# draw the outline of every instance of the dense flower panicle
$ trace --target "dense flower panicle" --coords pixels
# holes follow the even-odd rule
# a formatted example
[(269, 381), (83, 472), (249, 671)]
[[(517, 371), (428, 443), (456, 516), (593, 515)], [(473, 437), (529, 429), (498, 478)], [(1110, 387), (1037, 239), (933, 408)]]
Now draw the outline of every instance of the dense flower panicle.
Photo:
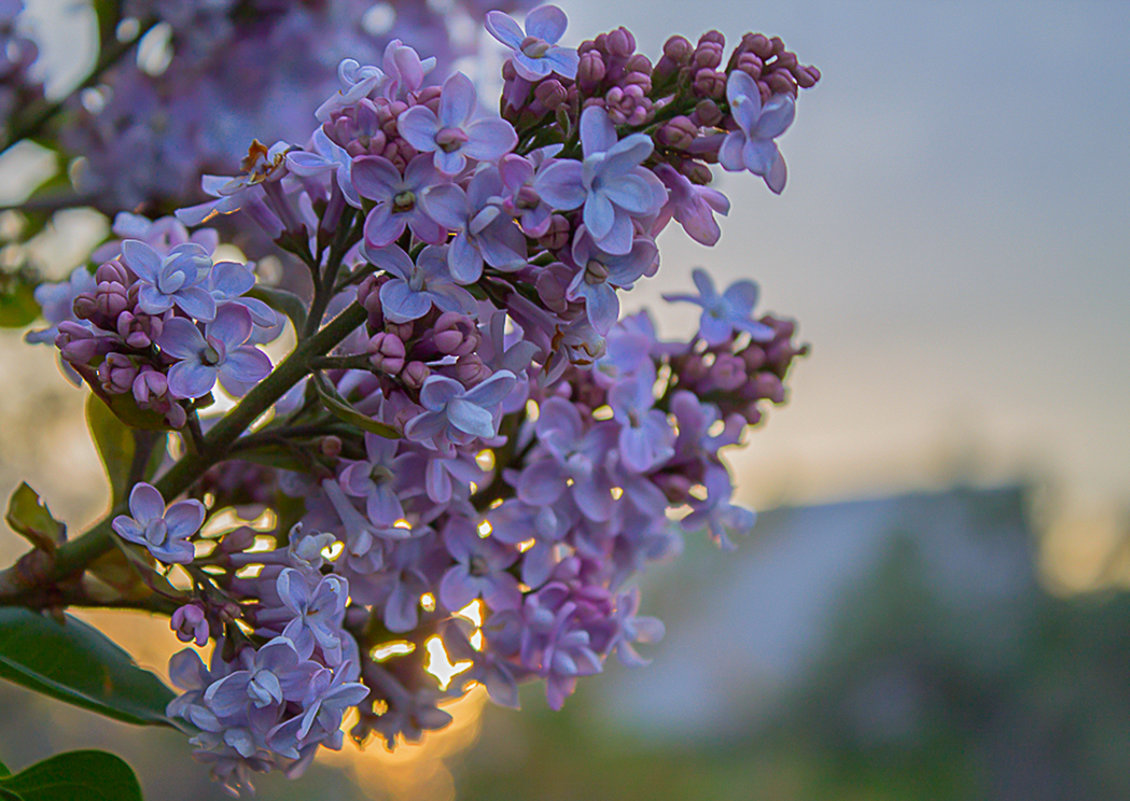
[[(819, 77), (773, 39), (749, 35), (727, 62), (721, 34), (670, 39), (654, 68), (624, 28), (568, 48), (564, 13), (542, 5), (520, 25), (501, 12), (488, 15), (488, 29), (509, 48), (501, 118), (479, 108), (471, 80), (456, 72), (439, 87), (425, 83), (433, 62), (402, 41), (391, 42), (380, 65), (342, 61), (338, 88), (318, 109), (311, 134), (267, 148), (255, 142), (238, 175), (204, 180), (214, 201), (158, 221), (121, 216), (96, 268), (40, 292), (51, 328), (40, 333), (118, 414), (153, 411), (193, 449), (207, 444), (212, 418), (198, 419), (216, 385), (239, 397), (265, 378), (273, 406), (211, 466), (186, 494), (210, 514), (233, 509), (247, 522), (270, 508), (278, 525), (265, 533), (243, 525), (198, 537), (147, 483), (135, 489), (140, 505), (114, 529), (164, 562), (203, 560), (207, 567), (174, 617), (173, 629), (182, 641), (217, 641), (210, 665), (182, 652), (170, 670), (183, 693), (168, 710), (197, 728), (196, 751), (230, 787), (245, 787), (252, 772), (278, 768), (299, 773), (320, 746), (339, 747), (345, 710), (356, 709), (351, 738), (413, 739), (451, 719), (438, 705), (480, 683), (497, 703), (516, 707), (518, 684), (541, 678), (554, 709), (613, 653), (628, 665), (646, 662), (634, 646), (659, 639), (663, 625), (639, 614), (641, 600), (629, 582), (650, 563), (679, 553), (683, 536), (704, 532), (725, 548), (752, 527), (755, 515), (737, 505), (724, 453), (784, 395), (792, 360), (804, 354), (792, 322), (756, 312), (757, 285), (743, 278), (720, 292), (704, 269), (692, 274), (699, 294), (668, 297), (702, 308), (697, 334), (685, 341), (663, 341), (647, 311), (621, 318), (619, 296), (661, 269), (656, 237), (673, 219), (698, 243), (715, 244), (730, 201), (710, 186), (714, 164), (759, 174), (778, 192), (784, 167), (775, 140), (793, 120), (795, 95)], [(263, 233), (310, 270), (314, 296), (307, 302), (265, 284), (251, 263), (215, 261), (216, 237), (208, 228), (184, 229), (218, 214)], [(275, 371), (259, 346), (280, 335), (281, 311), (292, 321), (305, 367)], [(346, 318), (356, 327), (313, 358), (303, 349)], [(454, 663), (448, 676), (435, 671), (438, 647)]]

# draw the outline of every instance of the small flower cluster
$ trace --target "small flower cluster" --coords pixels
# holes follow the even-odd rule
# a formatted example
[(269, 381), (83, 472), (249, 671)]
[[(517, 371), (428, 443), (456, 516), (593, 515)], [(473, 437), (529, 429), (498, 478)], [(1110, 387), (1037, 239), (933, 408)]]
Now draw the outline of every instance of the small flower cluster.
[[(69, 103), (70, 118), (61, 130), (64, 149), (81, 160), (75, 189), (107, 215), (125, 207), (161, 213), (195, 196), (201, 175), (226, 163), (253, 136), (294, 139), (307, 133), (309, 109), (332, 89), (332, 70), (345, 55), (375, 58), (395, 35), (425, 45), (446, 72), (455, 59), (474, 53), (477, 43), (457, 33), (468, 21), (482, 19), (481, 3), (458, 0), (442, 13), (425, 3), (394, 3), (377, 10), (371, 0), (281, 3), (276, 0), (185, 2), (178, 0), (133, 0), (122, 4), (122, 19), (148, 32), (154, 51), (164, 42), (165, 55), (139, 65), (127, 58), (105, 73), (94, 89)], [(525, 3), (517, 0), (507, 5), (520, 9)]]
[[(623, 28), (571, 49), (562, 44), (567, 20), (558, 8), (542, 5), (520, 25), (500, 11), (487, 14), (486, 28), (509, 49), (502, 117), (481, 110), (472, 81), (458, 72), (436, 87), (425, 82), (432, 61), (401, 42), (391, 45), (381, 66), (342, 61), (339, 88), (317, 111), (318, 127), (302, 145), (254, 143), (237, 177), (207, 176), (203, 187), (214, 199), (156, 222), (121, 216), (95, 275), (80, 273), (40, 294), (64, 359), (107, 399), (127, 394), (177, 427), (189, 423), (216, 381), (237, 396), (259, 381), (273, 386), (258, 428), (225, 445), (180, 501), (167, 509), (156, 487), (138, 483), (113, 530), (163, 563), (186, 566), (193, 589), (179, 596), (172, 627), (184, 642), (217, 642), (208, 668), (191, 650), (174, 658), (173, 677), (185, 692), (168, 711), (196, 727), (197, 752), (231, 788), (245, 787), (252, 770), (301, 770), (319, 746), (339, 747), (344, 711), (356, 709), (352, 739), (411, 740), (451, 719), (439, 705), (480, 683), (497, 703), (516, 707), (518, 684), (542, 678), (554, 709), (613, 654), (630, 665), (645, 662), (634, 647), (662, 636), (660, 621), (639, 615), (640, 595), (629, 583), (648, 563), (677, 553), (684, 535), (703, 531), (724, 547), (753, 525), (754, 514), (733, 503), (733, 479), (721, 453), (785, 396), (783, 382), (800, 347), (792, 322), (756, 313), (757, 286), (745, 279), (719, 292), (705, 270), (693, 274), (698, 294), (668, 297), (701, 308), (699, 329), (687, 342), (662, 341), (647, 312), (621, 319), (619, 295), (660, 268), (656, 236), (674, 219), (697, 241), (713, 245), (730, 202), (709, 186), (711, 164), (751, 171), (780, 192), (785, 168), (774, 139), (792, 122), (796, 91), (819, 77), (773, 39), (747, 35), (724, 68), (721, 35), (705, 34), (696, 48), (676, 36), (654, 69)], [(276, 311), (247, 295), (255, 276), (245, 265), (211, 261), (216, 235), (197, 226), (219, 213), (254, 225), (310, 268), (314, 296), (293, 319), (300, 342), (287, 365), (345, 319), (340, 335), (298, 372), (271, 369), (256, 346), (278, 333)], [(270, 510), (269, 529), (200, 527), (206, 517), (235, 508), (246, 521)]]
[(13, 111), (43, 99), (43, 89), (39, 82), (32, 74), (31, 68), (38, 56), (38, 46), (21, 31), (17, 19), (22, 9), (22, 0), (0, 0), (0, 120), (11, 121)]
[(219, 237), (207, 228), (191, 233), (172, 217), (153, 221), (123, 212), (114, 223), (114, 233), (124, 238), (106, 244), (94, 254), (102, 262), (92, 275), (83, 266), (76, 269), (66, 283), (37, 287), (36, 294), (50, 327), (28, 334), (29, 342), (55, 342), (65, 366), (84, 379), (112, 405), (112, 396), (131, 396), (138, 409), (159, 413), (173, 429), (184, 426), (194, 404), (209, 395), (217, 382), (232, 395), (242, 395), (271, 371), (271, 361), (257, 346), (275, 339), (282, 331), (282, 318), (263, 302), (245, 295), (256, 284), (252, 265), (211, 259)]

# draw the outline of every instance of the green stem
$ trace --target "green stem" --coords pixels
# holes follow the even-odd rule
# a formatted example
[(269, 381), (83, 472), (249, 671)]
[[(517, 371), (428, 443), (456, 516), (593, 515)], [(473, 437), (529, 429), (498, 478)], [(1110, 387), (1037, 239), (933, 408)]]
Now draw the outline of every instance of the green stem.
[[(231, 445), (249, 426), (307, 373), (312, 360), (328, 351), (366, 320), (367, 311), (355, 302), (318, 332), (298, 345), (293, 352), (243, 398), (241, 402), (215, 424), (204, 438), (199, 453), (187, 453), (154, 484), (166, 499), (172, 499), (190, 488), (207, 469), (223, 459)], [(25, 595), (36, 590), (41, 583), (49, 585), (80, 572), (92, 561), (113, 547), (111, 523), (114, 517), (128, 511), (124, 504), (119, 504), (108, 515), (79, 537), (59, 547), (47, 569), (39, 577), (41, 581), (29, 580), (20, 568), (25, 559), (0, 572), (0, 605), (18, 605)]]

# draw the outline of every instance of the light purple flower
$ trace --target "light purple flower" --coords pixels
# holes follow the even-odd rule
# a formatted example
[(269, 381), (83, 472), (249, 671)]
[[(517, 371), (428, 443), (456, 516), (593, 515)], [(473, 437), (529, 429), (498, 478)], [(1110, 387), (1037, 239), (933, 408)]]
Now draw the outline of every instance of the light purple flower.
[(404, 461), (404, 456), (397, 458), (398, 442), (365, 432), (365, 443), (367, 459), (350, 463), (342, 472), (340, 478), (343, 488), (351, 495), (365, 499), (367, 516), (375, 526), (390, 526), (404, 514), (396, 490), (398, 469)]
[(191, 317), (203, 321), (211, 321), (216, 315), (216, 304), (211, 295), (200, 285), (206, 281), (212, 266), (212, 260), (205, 248), (195, 243), (187, 243), (174, 247), (164, 257), (141, 240), (129, 239), (122, 243), (123, 262), (139, 277), (138, 307), (147, 314), (161, 314), (176, 306)]
[(762, 177), (773, 192), (780, 193), (785, 186), (787, 175), (785, 162), (773, 140), (788, 128), (795, 116), (795, 102), (789, 94), (774, 94), (763, 107), (758, 86), (751, 76), (736, 69), (729, 76), (726, 92), (731, 114), (739, 129), (727, 134), (719, 151), (719, 163), (728, 171), (747, 170)]
[(236, 396), (244, 394), (270, 372), (272, 365), (266, 354), (254, 347), (244, 345), (252, 331), (252, 320), (249, 312), (240, 305), (228, 304), (218, 311), (214, 320), (205, 324), (203, 335), (195, 324), (182, 318), (167, 320), (157, 341), (163, 352), (178, 361), (169, 369), (168, 384), (170, 393), (177, 398), (196, 398), (207, 394), (218, 380), (225, 390)]
[(287, 165), (291, 172), (302, 177), (319, 176), (328, 173), (333, 173), (346, 201), (356, 208), (361, 208), (361, 201), (352, 181), (352, 159), (346, 150), (329, 139), (323, 129), (318, 127), (312, 137), (313, 151), (292, 150), (286, 154)]
[(429, 187), (422, 196), (425, 207), (432, 218), (448, 228), (459, 232), (448, 248), (448, 263), (452, 276), (458, 283), (467, 284), (477, 281), (481, 275), (484, 261), (491, 266), (504, 271), (514, 271), (526, 265), (526, 240), (508, 213), (501, 208), (499, 197), (503, 189), (499, 171), (491, 165), (477, 170), (465, 191), (456, 184), (445, 184)]
[(439, 600), (450, 611), (458, 611), (480, 596), (491, 610), (516, 609), (521, 605), (522, 596), (517, 579), (505, 570), (518, 559), (518, 552), (491, 537), (479, 538), (473, 523), (465, 517), (451, 518), (443, 533), (443, 538), (449, 552), (456, 562), (444, 575), (439, 586)]
[(713, 246), (720, 239), (721, 231), (712, 213), (728, 214), (730, 202), (722, 193), (709, 187), (695, 184), (668, 164), (661, 164), (655, 167), (654, 172), (668, 189), (669, 198), (662, 208), (652, 230), (654, 236), (673, 218), (679, 222), (687, 234), (696, 241), (707, 246)]
[(586, 313), (591, 324), (601, 335), (607, 335), (619, 316), (619, 303), (615, 289), (630, 289), (633, 283), (651, 270), (658, 260), (658, 250), (653, 240), (643, 237), (636, 237), (629, 253), (624, 255), (613, 255), (603, 252), (593, 244), (582, 227), (575, 240), (571, 255), (578, 268), (565, 293), (569, 300), (584, 300)]
[(175, 632), (178, 639), (183, 642), (194, 642), (198, 646), (202, 647), (207, 644), (210, 634), (210, 628), (203, 607), (197, 603), (189, 603), (176, 609), (171, 617), (170, 628)]
[(398, 128), (404, 139), (421, 153), (434, 153), (434, 167), (446, 175), (456, 175), (464, 169), (468, 157), (481, 161), (494, 161), (512, 150), (517, 143), (517, 136), (510, 123), (499, 118), (485, 118), (472, 121), (477, 99), (474, 86), (466, 75), (456, 72), (446, 80), (442, 89), (438, 115), (426, 106), (416, 105), (402, 112), (397, 119)]
[(279, 599), (292, 616), (283, 631), (283, 635), (291, 640), (300, 654), (309, 655), (316, 643), (327, 658), (336, 662), (341, 660), (344, 633), (341, 627), (349, 594), (348, 581), (337, 575), (321, 576), (314, 582), (295, 569), (287, 568), (280, 572), (276, 580), (276, 588)]
[(335, 112), (347, 108), (368, 95), (388, 80), (381, 68), (371, 65), (362, 65), (353, 58), (345, 58), (338, 65), (338, 76), (343, 88), (339, 90), (319, 106), (315, 113), (315, 118), (321, 122), (327, 122)]
[(644, 134), (632, 134), (619, 141), (615, 127), (603, 109), (591, 105), (582, 113), (580, 125), (584, 159), (582, 163), (568, 159), (558, 160), (546, 167), (535, 179), (534, 186), (543, 199), (556, 209), (569, 210), (583, 205), (583, 222), (598, 246), (610, 254), (623, 255), (631, 250), (633, 238), (632, 217), (647, 218), (656, 216), (667, 199), (667, 190), (651, 171), (639, 166), (653, 151), (652, 139)]
[(772, 328), (751, 318), (759, 294), (757, 284), (747, 280), (735, 282), (722, 293), (718, 294), (708, 273), (699, 267), (692, 272), (692, 278), (699, 291), (699, 296), (683, 295), (663, 295), (664, 299), (670, 302), (686, 301), (701, 306), (703, 310), (700, 320), (699, 335), (710, 345), (724, 344), (736, 330), (748, 332), (755, 341), (766, 342), (772, 340), (775, 334)]
[(445, 440), (459, 444), (467, 444), (477, 437), (485, 439), (495, 436), (501, 412), (499, 405), (513, 387), (516, 380), (514, 374), (507, 370), (501, 370), (470, 390), (465, 389), (461, 383), (445, 376), (433, 375), (426, 380), (420, 393), (420, 402), (426, 411), (411, 419), (405, 427), (405, 435), (408, 439), (437, 447)]
[(567, 26), (567, 17), (562, 10), (552, 5), (542, 5), (530, 11), (525, 19), (525, 32), (513, 18), (499, 11), (490, 11), (487, 15), (485, 25), (492, 36), (512, 50), (512, 61), (519, 76), (529, 81), (537, 81), (554, 72), (566, 78), (575, 79), (580, 59), (576, 49), (563, 47), (557, 45)]
[(341, 723), (347, 708), (361, 703), (369, 693), (369, 689), (365, 684), (347, 680), (349, 665), (343, 665), (334, 670), (323, 668), (316, 671), (306, 685), (303, 701), (304, 710), (301, 714), (272, 728), (267, 735), (267, 742), (273, 750), (288, 758), (296, 759), (300, 757), (300, 751), (312, 743), (320, 744), (333, 749), (340, 749), (344, 734), (341, 730)]
[(477, 306), (472, 295), (453, 281), (448, 268), (447, 247), (426, 246), (414, 261), (398, 246), (375, 248), (365, 244), (364, 253), (371, 263), (391, 274), (393, 278), (380, 286), (379, 295), (384, 316), (392, 322), (403, 323), (418, 319), (428, 313), (433, 306), (443, 311), (473, 313)]
[(433, 166), (431, 156), (421, 154), (412, 159), (403, 176), (391, 162), (379, 156), (362, 156), (354, 159), (352, 169), (353, 184), (360, 196), (376, 201), (376, 206), (369, 212), (364, 225), (365, 240), (371, 247), (383, 247), (397, 241), (407, 225), (420, 240), (433, 244), (439, 244), (445, 239), (446, 231), (426, 213), (419, 201), (423, 190), (441, 180)]
[(97, 285), (94, 275), (83, 265), (75, 268), (65, 282), (40, 284), (34, 291), (34, 298), (41, 308), (43, 316), (49, 327), (27, 333), (25, 339), (28, 343), (37, 344), (44, 343), (53, 344), (58, 333), (58, 324), (66, 320), (75, 321), (73, 306), (74, 300), (79, 294), (88, 293), (93, 294)]
[(322, 669), (316, 663), (303, 658), (295, 644), (286, 636), (277, 636), (255, 651), (248, 669), (235, 671), (209, 686), (204, 694), (204, 701), (215, 714), (222, 718), (237, 715), (251, 707), (281, 706), (285, 701), (300, 701), (306, 693), (308, 685), (316, 672)]
[(112, 521), (112, 528), (123, 539), (136, 544), (144, 545), (156, 559), (166, 563), (187, 564), (194, 559), (194, 546), (188, 539), (198, 531), (205, 517), (205, 508), (200, 501), (192, 499), (176, 502), (167, 508), (160, 491), (148, 483), (138, 482), (131, 491), (129, 501), (130, 516), (119, 515)]
[(504, 208), (518, 220), (521, 229), (528, 237), (539, 238), (548, 231), (552, 209), (538, 194), (533, 184), (538, 166), (547, 164), (552, 156), (561, 150), (561, 144), (538, 149), (528, 158), (514, 154), (504, 155), (499, 162), (499, 173), (504, 187), (503, 202)]
[(621, 465), (631, 472), (644, 473), (658, 466), (672, 456), (675, 437), (665, 414), (660, 410), (654, 408), (653, 386), (656, 378), (655, 368), (648, 361), (638, 373), (613, 385), (608, 394), (608, 403), (614, 411), (613, 419), (621, 425), (618, 442)]

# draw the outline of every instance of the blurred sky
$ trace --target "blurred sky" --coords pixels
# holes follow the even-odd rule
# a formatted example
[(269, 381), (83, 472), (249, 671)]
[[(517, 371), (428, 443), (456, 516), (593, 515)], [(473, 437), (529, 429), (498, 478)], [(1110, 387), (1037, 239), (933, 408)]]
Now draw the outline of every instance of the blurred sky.
[[(781, 139), (791, 172), (785, 195), (774, 198), (756, 177), (722, 174), (719, 183), (734, 203), (719, 246), (709, 250), (693, 243), (675, 226), (662, 238), (662, 273), (626, 299), (628, 310), (652, 304), (665, 334), (686, 335), (696, 323), (691, 306), (664, 308), (659, 293), (688, 287), (691, 268), (704, 264), (724, 283), (750, 276), (761, 282), (764, 308), (797, 317), (814, 353), (794, 369), (791, 400), (735, 459), (746, 499), (761, 505), (881, 492), (948, 482), (958, 473), (990, 480), (1024, 474), (1051, 481), (1079, 509), (1130, 505), (1130, 427), (1124, 419), (1130, 396), (1130, 273), (1130, 149), (1130, 79), (1127, 75), (1130, 2), (835, 2), (831, 0), (765, 4), (705, 0), (693, 4), (639, 0), (564, 0), (572, 43), (623, 23), (636, 34), (642, 51), (654, 55), (672, 31), (693, 37), (714, 26), (734, 41), (747, 29), (776, 34), (825, 75), (817, 88), (802, 94), (796, 125)], [(60, 25), (73, 0), (32, 0), (33, 18), (49, 37), (45, 53), (60, 87), (93, 56), (80, 40), (82, 14)]]

